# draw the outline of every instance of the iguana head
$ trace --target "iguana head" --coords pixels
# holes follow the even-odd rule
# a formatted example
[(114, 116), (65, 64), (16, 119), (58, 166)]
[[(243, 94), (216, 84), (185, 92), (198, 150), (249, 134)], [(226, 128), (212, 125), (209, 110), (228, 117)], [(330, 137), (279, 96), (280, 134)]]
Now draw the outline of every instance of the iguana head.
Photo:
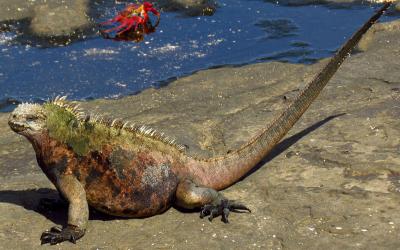
[(46, 113), (42, 105), (36, 104), (23, 103), (23, 104), (18, 105), (16, 109), (10, 114), (9, 118), (8, 123), (12, 130), (19, 134), (26, 136), (36, 134), (41, 132), (45, 129), (46, 125)]
[(117, 135), (119, 131), (114, 131), (113, 128), (109, 128), (105, 125), (87, 121), (80, 117), (84, 115), (80, 112), (77, 105), (66, 101), (66, 97), (56, 97), (56, 98), (41, 105), (37, 104), (29, 104), (25, 103), (18, 105), (16, 109), (10, 114), (8, 122), (13, 131), (24, 136), (31, 141), (42, 138), (36, 135), (46, 135), (59, 142), (65, 143), (73, 149), (77, 153), (82, 155), (92, 150), (98, 150), (111, 138), (108, 129), (113, 131), (112, 135)]

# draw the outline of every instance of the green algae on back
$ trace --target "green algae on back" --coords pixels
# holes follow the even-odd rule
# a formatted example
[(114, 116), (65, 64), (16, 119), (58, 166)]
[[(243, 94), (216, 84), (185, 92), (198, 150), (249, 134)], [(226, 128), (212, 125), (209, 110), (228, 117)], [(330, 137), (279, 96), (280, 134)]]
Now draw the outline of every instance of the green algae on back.
[(70, 146), (74, 152), (81, 156), (86, 155), (92, 151), (100, 151), (104, 145), (116, 144), (123, 145), (133, 148), (142, 148), (157, 149), (162, 152), (170, 152), (175, 149), (181, 152), (185, 150), (185, 146), (177, 144), (174, 140), (155, 130), (144, 126), (125, 126), (129, 123), (116, 122), (116, 120), (112, 121), (108, 119), (98, 119), (89, 117), (82, 119), (80, 114), (75, 110), (75, 106), (62, 99), (47, 103), (46, 102), (43, 106), (47, 114), (46, 124), (51, 137)]
[(82, 121), (77, 118), (75, 114), (66, 108), (55, 105), (52, 103), (47, 103), (43, 105), (47, 113), (47, 125), (50, 136), (68, 145), (79, 155), (86, 155), (88, 152), (101, 149), (101, 146), (110, 141), (120, 133), (116, 129), (110, 128), (106, 129), (105, 125), (97, 124), (87, 121)]

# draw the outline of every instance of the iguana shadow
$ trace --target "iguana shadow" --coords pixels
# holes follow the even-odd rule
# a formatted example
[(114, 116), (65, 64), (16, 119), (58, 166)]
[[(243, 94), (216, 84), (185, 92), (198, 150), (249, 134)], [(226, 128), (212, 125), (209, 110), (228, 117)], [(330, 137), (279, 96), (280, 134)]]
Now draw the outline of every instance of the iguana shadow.
[(52, 198), (56, 199), (59, 197), (57, 191), (49, 188), (41, 188), (37, 189), (17, 190), (0, 190), (0, 203), (8, 203), (17, 205), (29, 210), (37, 212), (41, 214), (56, 224), (63, 224), (67, 217), (66, 207), (64, 211), (58, 210), (39, 210), (38, 206), (40, 199), (45, 198)]
[[(22, 207), (27, 210), (34, 211), (42, 215), (55, 224), (61, 225), (65, 225), (67, 221), (68, 209), (67, 203), (63, 204), (62, 199), (61, 199), (57, 190), (49, 188), (37, 188), (39, 189), (15, 190), (0, 190), (0, 203), (8, 203), (17, 205)], [(102, 213), (90, 208), (90, 213), (89, 220), (102, 220), (104, 221), (116, 219), (124, 219), (122, 218), (113, 216)], [(41, 208), (40, 203), (40, 199), (45, 199), (49, 200), (60, 201), (55, 204), (56, 208), (50, 209)]]
[(282, 153), (305, 136), (322, 126), (333, 119), (344, 115), (347, 113), (342, 113), (334, 115), (333, 115), (326, 118), (322, 120), (317, 122), (303, 130), (283, 140), (275, 146), (267, 156), (250, 171), (239, 180), (240, 181), (241, 181), (250, 175)]
[[(58, 225), (66, 225), (68, 211), (67, 205), (53, 209), (40, 209), (39, 203), (42, 198), (58, 200), (60, 198), (57, 190), (49, 188), (41, 188), (37, 189), (17, 190), (0, 190), (0, 203), (6, 203), (15, 204), (24, 208), (41, 214), (49, 220)], [(267, 157), (243, 177), (238, 181), (242, 180), (256, 171), (264, 165), (279, 155), (302, 138), (325, 124), (331, 120), (340, 116), (344, 115), (344, 113), (336, 115), (330, 116), (297, 133), (294, 135), (283, 140), (269, 153)], [(90, 220), (102, 220), (104, 221), (116, 219), (122, 219), (124, 218), (109, 215), (99, 212), (93, 209), (90, 209)], [(187, 210), (176, 207), (175, 208), (182, 212), (196, 212), (196, 210)]]

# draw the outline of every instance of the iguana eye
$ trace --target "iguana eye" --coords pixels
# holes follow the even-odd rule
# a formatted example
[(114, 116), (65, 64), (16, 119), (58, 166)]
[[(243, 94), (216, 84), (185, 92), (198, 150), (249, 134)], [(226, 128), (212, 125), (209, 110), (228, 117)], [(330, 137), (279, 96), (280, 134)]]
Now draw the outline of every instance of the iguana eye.
[(32, 121), (37, 120), (37, 117), (32, 115), (27, 115), (26, 118), (27, 121)]

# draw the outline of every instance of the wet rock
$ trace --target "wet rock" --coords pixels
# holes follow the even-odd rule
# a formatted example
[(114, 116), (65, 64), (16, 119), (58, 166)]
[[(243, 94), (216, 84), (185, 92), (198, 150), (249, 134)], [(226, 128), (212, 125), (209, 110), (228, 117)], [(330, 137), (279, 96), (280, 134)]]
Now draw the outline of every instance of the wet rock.
[(15, 0), (11, 1), (7, 0), (0, 0), (0, 22), (18, 20), (32, 17), (32, 7), (33, 7), (35, 3), (34, 1), (20, 0)]
[[(155, 0), (150, 2), (154, 2), (157, 9), (161, 9), (163, 11), (174, 11), (182, 13), (183, 15), (190, 16), (213, 15), (217, 8), (218, 4), (216, 0)], [(131, 0), (122, 0), (121, 2), (131, 3)]]
[(173, 11), (182, 11), (186, 14), (190, 16), (208, 15), (212, 15), (216, 10), (217, 4), (217, 2), (213, 0), (158, 0), (157, 2), (161, 8), (168, 11), (172, 10)]
[(68, 43), (70, 39), (77, 39), (77, 33), (86, 34), (93, 33), (92, 26), (89, 15), (91, 10), (89, 8), (89, 0), (80, 0), (76, 1), (70, 0), (65, 1), (51, 0), (39, 0), (35, 1), (21, 0), (12, 1), (0, 0), (0, 21), (3, 27), (8, 25), (10, 31), (15, 31), (20, 35), (17, 40), (24, 43), (41, 43), (34, 38), (39, 37), (50, 42), (56, 38), (64, 42)]
[(285, 37), (294, 36), (296, 35), (298, 31), (298, 27), (293, 23), (293, 21), (286, 19), (265, 19), (267, 20), (262, 20), (255, 24), (257, 26), (261, 28), (267, 34), (266, 38), (269, 39), (279, 39)]
[[(243, 180), (223, 191), (225, 196), (245, 202), (252, 210), (252, 214), (231, 214), (229, 225), (199, 219), (197, 213), (184, 213), (172, 208), (164, 214), (144, 219), (129, 219), (111, 218), (92, 211), (87, 234), (76, 245), (65, 243), (58, 245), (59, 249), (133, 248), (138, 249), (167, 248), (188, 249), (267, 249), (271, 248), (306, 249), (398, 249), (400, 244), (398, 240), (400, 219), (398, 215), (400, 163), (399, 153), (400, 147), (400, 91), (400, 59), (400, 30), (384, 28), (372, 38), (366, 51), (351, 55), (320, 95), (287, 136), (254, 171)], [(310, 81), (327, 61), (323, 60), (310, 66), (273, 62), (230, 68), (222, 68), (204, 71), (180, 79), (161, 89), (148, 89), (137, 95), (115, 100), (97, 100), (81, 104), (86, 110), (123, 118), (151, 126), (177, 137), (178, 141), (189, 146), (188, 153), (205, 157), (221, 155), (242, 145), (274, 119), (293, 98), (293, 93)], [(0, 227), (0, 241), (5, 249), (38, 248), (40, 234), (55, 224), (65, 223), (66, 211), (38, 211), (36, 207), (40, 198), (57, 196), (55, 190), (37, 166), (31, 146), (26, 140), (13, 134), (7, 126), (7, 114), (0, 114)]]
[(47, 4), (34, 7), (34, 15), (31, 22), (30, 27), (33, 33), (42, 36), (66, 36), (70, 35), (75, 32), (84, 30), (88, 27), (90, 23), (89, 19), (87, 15), (87, 9), (82, 3), (76, 6), (71, 6), (65, 5), (52, 8)]

